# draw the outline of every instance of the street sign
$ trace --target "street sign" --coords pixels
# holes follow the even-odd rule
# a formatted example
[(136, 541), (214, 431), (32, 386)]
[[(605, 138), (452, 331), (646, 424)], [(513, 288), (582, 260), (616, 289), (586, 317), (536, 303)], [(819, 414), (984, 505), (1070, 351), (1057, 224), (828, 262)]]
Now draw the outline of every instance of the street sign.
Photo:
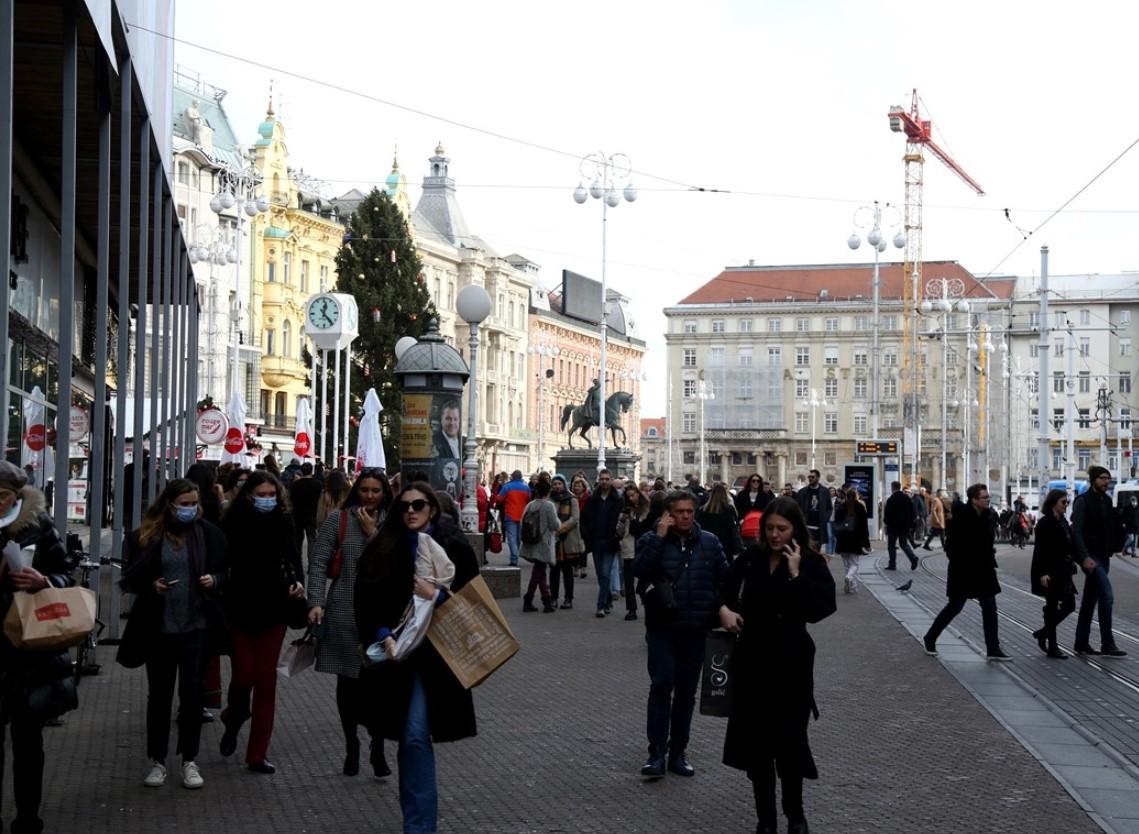
[(897, 441), (891, 440), (874, 440), (870, 441), (857, 441), (856, 446), (856, 453), (859, 455), (896, 455), (898, 452), (898, 446)]

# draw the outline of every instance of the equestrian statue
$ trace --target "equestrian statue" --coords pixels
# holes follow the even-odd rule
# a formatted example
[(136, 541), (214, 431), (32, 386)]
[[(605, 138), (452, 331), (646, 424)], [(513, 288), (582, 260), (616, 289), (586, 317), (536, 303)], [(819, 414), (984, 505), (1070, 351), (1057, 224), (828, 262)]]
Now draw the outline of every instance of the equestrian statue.
[[(567, 436), (569, 448), (573, 448), (573, 437), (576, 431), (585, 441), (590, 449), (592, 444), (587, 434), (588, 430), (601, 424), (598, 406), (599, 382), (595, 378), (583, 404), (576, 406), (567, 404), (562, 408), (561, 429), (565, 430), (570, 425)], [(613, 447), (618, 447), (617, 434), (621, 434), (621, 444), (627, 443), (626, 431), (619, 425), (620, 414), (629, 412), (634, 400), (632, 394), (622, 391), (617, 391), (607, 398), (605, 404), (605, 428), (610, 431)]]

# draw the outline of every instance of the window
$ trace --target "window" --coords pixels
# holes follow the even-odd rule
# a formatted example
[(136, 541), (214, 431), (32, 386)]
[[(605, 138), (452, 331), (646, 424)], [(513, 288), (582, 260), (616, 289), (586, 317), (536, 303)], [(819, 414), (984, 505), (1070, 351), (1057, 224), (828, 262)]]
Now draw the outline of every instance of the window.
[(883, 397), (888, 398), (896, 398), (898, 390), (897, 378), (890, 376), (884, 378), (883, 383)]
[(1032, 329), (1039, 330), (1040, 326), (1040, 316), (1039, 312), (1029, 312), (1029, 327)]
[(750, 367), (752, 364), (752, 347), (748, 346), (738, 348), (738, 363), (740, 367)]
[(743, 333), (752, 333), (753, 321), (750, 319), (740, 319), (738, 322), (738, 332)]
[(1061, 372), (1053, 372), (1053, 393), (1064, 393), (1064, 374)]
[(1062, 449), (1057, 446), (1052, 448), (1052, 470), (1060, 470), (1062, 465)]
[(1039, 409), (1031, 409), (1031, 428), (1035, 430), (1039, 430)]
[(810, 318), (798, 318), (795, 320), (796, 328), (796, 332), (805, 333), (810, 331)]
[(855, 414), (853, 418), (853, 430), (855, 435), (865, 435), (868, 431), (868, 426), (867, 415), (863, 414)]
[(725, 348), (722, 346), (715, 346), (710, 348), (710, 364), (714, 366), (720, 366), (724, 365), (725, 359)]
[(808, 454), (806, 450), (795, 450), (795, 466), (800, 467), (806, 466), (808, 462)]
[(186, 218), (186, 206), (179, 203), (176, 207), (176, 213), (179, 219), (185, 222)]
[(946, 398), (953, 399), (957, 397), (957, 378), (954, 376), (947, 376), (946, 383)]
[(696, 461), (696, 452), (687, 450), (683, 452), (683, 463), (687, 465), (694, 465)]
[(824, 349), (824, 364), (828, 366), (838, 366), (839, 362), (839, 348), (836, 346), (826, 346)]
[(283, 253), (283, 282), (286, 286), (290, 283), (291, 271), (291, 253)]
[(808, 412), (800, 411), (795, 412), (795, 433), (807, 433), (809, 430), (809, 416)]
[(866, 331), (871, 329), (871, 321), (870, 317), (863, 315), (854, 317), (854, 331)]
[(1090, 393), (1090, 372), (1086, 371), (1080, 371), (1078, 377), (1079, 389), (1078, 387), (1079, 393)]
[(834, 412), (826, 412), (824, 415), (824, 434), (836, 434), (838, 430), (838, 414)]
[(1064, 357), (1064, 339), (1058, 339), (1054, 341), (1053, 352), (1053, 357)]
[(265, 332), (265, 354), (270, 356), (275, 355), (275, 330), (271, 329), (267, 329)]
[(1079, 322), (1081, 326), (1090, 326), (1090, 310), (1084, 309), (1079, 310)]
[(1130, 430), (1132, 425), (1131, 416), (1131, 409), (1128, 407), (1121, 407), (1119, 411), (1119, 428), (1123, 430)]
[(1028, 392), (1031, 394), (1037, 394), (1039, 390), (1039, 372), (1035, 372), (1027, 377), (1027, 382)]
[(267, 281), (271, 283), (276, 282), (276, 265), (274, 261), (268, 261), (267, 266)]
[(1132, 393), (1131, 376), (1130, 372), (1121, 372), (1119, 376), (1118, 393), (1123, 394), (1128, 394)]
[(1054, 327), (1058, 329), (1064, 329), (1067, 324), (1067, 320), (1066, 313), (1062, 311), (1054, 311)]
[(1090, 354), (1090, 339), (1082, 336), (1079, 341), (1079, 355), (1083, 357), (1088, 357)]
[(689, 433), (696, 431), (696, 423), (697, 415), (694, 413), (683, 413), (683, 423), (682, 430)]
[(1029, 346), (1029, 350), (1030, 358), (1038, 358), (1039, 354), (1039, 344), (1035, 342), (1031, 342)]
[(771, 318), (767, 320), (767, 328), (768, 332), (782, 332), (782, 323), (781, 319), (775, 318)]
[(752, 380), (750, 376), (744, 376), (739, 379), (738, 392), (738, 396), (741, 398), (749, 398), (753, 396), (752, 384)]
[(855, 399), (865, 399), (867, 395), (867, 380), (863, 377), (858, 377), (854, 381), (853, 395)]
[(768, 347), (768, 363), (769, 367), (782, 368), (782, 351), (781, 347)]
[(684, 321), (683, 326), (683, 332), (687, 334), (695, 334), (697, 331), (697, 324), (696, 320), (689, 319)]
[(696, 349), (692, 348), (685, 348), (683, 351), (683, 361), (682, 363), (683, 367), (696, 367)]
[(1090, 464), (1090, 451), (1082, 448), (1078, 453), (1078, 471), (1086, 472)]
[(831, 399), (836, 399), (838, 396), (838, 380), (834, 378), (829, 378), (825, 380), (824, 389), (824, 397)]
[(321, 292), (325, 291), (328, 285), (328, 267), (322, 264), (319, 268), (319, 276), (320, 284), (319, 289)]
[(285, 320), (282, 325), (281, 350), (281, 355), (286, 358), (291, 358), (292, 330), (292, 326), (290, 320)]
[(805, 379), (795, 379), (795, 395), (797, 399), (807, 399), (810, 395), (809, 380)]
[(824, 451), (824, 466), (832, 467), (837, 465), (837, 454), (833, 451)]
[(1120, 310), (1119, 313), (1119, 323), (1122, 325), (1129, 325), (1131, 322), (1131, 310)]
[(897, 352), (895, 348), (887, 348), (882, 352), (881, 361), (884, 366), (893, 367), (897, 367)]
[(189, 165), (183, 161), (179, 161), (177, 164), (177, 177), (179, 184), (185, 185), (189, 185), (190, 180), (189, 169)]
[(868, 351), (864, 348), (856, 348), (853, 352), (852, 357), (854, 366), (859, 366), (864, 367), (868, 365)]
[(1065, 415), (1065, 408), (1053, 408), (1053, 428), (1058, 431), (1063, 429), (1065, 421), (1064, 419)]
[(300, 283), (300, 288), (301, 292), (306, 293), (309, 291), (309, 275), (310, 263), (306, 260), (302, 260), (301, 264)]
[[(1082, 429), (1086, 429), (1091, 427), (1090, 410), (1086, 408), (1078, 409), (1078, 427)], [(1086, 465), (1082, 465), (1081, 468), (1086, 471)]]
[(950, 313), (947, 318), (947, 326), (949, 330), (954, 331), (959, 330), (959, 323), (958, 314), (954, 313)]
[(810, 347), (796, 347), (796, 366), (806, 366), (810, 364)]
[(890, 314), (892, 315), (886, 315), (881, 317), (882, 326), (881, 327), (882, 330), (894, 331), (898, 329), (898, 316)]
[(1131, 356), (1131, 349), (1132, 347), (1130, 338), (1122, 338), (1119, 340), (1120, 356), (1123, 357), (1127, 357)]
[(690, 398), (695, 396), (697, 388), (697, 384), (696, 380), (687, 379), (683, 381), (683, 397)]
[(712, 333), (721, 333), (725, 332), (725, 325), (724, 320), (720, 319), (716, 319), (712, 321)]
[(824, 330), (827, 332), (838, 332), (839, 328), (839, 318), (835, 317), (829, 317), (824, 319)]

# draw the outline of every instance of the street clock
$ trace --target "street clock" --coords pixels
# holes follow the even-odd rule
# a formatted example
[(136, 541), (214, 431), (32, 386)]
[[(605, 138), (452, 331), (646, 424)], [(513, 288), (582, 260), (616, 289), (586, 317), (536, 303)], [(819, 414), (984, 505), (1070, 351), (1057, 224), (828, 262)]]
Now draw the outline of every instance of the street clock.
[(347, 346), (358, 336), (358, 309), (354, 296), (342, 293), (326, 293), (313, 295), (308, 301), (305, 308), (305, 333), (319, 349), (329, 350)]

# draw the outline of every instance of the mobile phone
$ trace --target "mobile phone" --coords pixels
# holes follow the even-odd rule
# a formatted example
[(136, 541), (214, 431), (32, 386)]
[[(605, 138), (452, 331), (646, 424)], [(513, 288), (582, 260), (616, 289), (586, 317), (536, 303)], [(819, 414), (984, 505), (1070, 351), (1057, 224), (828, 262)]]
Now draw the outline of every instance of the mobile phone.
[(173, 579), (171, 580), (167, 580), (166, 583), (167, 587), (172, 587), (179, 584), (183, 580), (177, 579)]

